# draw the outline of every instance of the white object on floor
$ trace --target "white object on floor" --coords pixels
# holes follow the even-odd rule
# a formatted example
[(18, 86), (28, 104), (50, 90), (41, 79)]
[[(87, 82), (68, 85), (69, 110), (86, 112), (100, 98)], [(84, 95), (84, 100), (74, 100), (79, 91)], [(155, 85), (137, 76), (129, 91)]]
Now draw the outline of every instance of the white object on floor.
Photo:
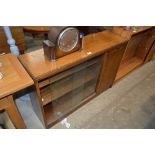
[[(62, 125), (66, 127), (66, 128), (70, 128), (70, 123), (67, 122), (67, 118), (65, 118), (60, 122), (61, 124)], [(61, 117), (64, 115), (60, 112), (57, 112), (57, 114), (60, 118)]]
[(60, 122), (63, 126), (64, 124), (66, 128), (70, 128), (70, 123), (67, 122), (67, 118), (64, 119)]

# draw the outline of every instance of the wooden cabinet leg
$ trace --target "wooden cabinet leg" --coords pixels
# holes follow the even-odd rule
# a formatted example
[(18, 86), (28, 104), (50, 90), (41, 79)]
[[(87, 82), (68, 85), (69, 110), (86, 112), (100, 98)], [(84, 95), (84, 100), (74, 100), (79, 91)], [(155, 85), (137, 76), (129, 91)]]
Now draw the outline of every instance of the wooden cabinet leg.
[(5, 109), (14, 125), (16, 128), (22, 129), (26, 128), (25, 124), (20, 114), (18, 109), (15, 104), (12, 96), (9, 96), (9, 97), (2, 99), (0, 105), (1, 103), (1, 108), (4, 109)]

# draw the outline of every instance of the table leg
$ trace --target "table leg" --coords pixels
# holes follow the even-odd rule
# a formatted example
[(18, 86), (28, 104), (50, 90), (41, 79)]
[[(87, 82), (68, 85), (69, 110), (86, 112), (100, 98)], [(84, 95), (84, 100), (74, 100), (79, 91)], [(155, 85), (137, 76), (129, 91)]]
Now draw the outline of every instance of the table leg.
[(12, 96), (10, 96), (1, 100), (0, 101), (0, 109), (5, 109), (14, 125), (16, 128), (20, 128), (21, 129), (26, 128), (25, 124), (20, 114), (18, 109), (15, 104)]

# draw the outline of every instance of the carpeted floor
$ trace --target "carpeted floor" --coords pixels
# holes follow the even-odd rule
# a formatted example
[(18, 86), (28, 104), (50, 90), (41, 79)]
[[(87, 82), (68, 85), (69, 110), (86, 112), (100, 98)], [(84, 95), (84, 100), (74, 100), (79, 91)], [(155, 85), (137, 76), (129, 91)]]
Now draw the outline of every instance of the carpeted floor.
[[(154, 60), (137, 69), (133, 72), (128, 75), (123, 79), (117, 83), (111, 88), (92, 100), (88, 103), (73, 113), (67, 118), (67, 122), (70, 124), (70, 128), (103, 128), (101, 129), (108, 128), (112, 129), (115, 128), (155, 128), (155, 60)], [(19, 97), (16, 101), (22, 115), (28, 128), (44, 128), (33, 111), (32, 107), (30, 102), (26, 102), (21, 100)], [(58, 129), (67, 128), (64, 123), (59, 123), (52, 127)]]

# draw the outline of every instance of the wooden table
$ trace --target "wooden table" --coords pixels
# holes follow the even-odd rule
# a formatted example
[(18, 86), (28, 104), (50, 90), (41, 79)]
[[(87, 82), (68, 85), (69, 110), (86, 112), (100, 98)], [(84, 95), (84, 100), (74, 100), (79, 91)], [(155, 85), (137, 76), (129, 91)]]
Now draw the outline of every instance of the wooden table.
[(33, 81), (27, 73), (16, 57), (12, 54), (5, 54), (7, 55), (0, 56), (0, 63), (2, 63), (2, 67), (1, 65), (0, 70), (4, 76), (1, 80), (0, 78), (0, 110), (6, 110), (11, 120), (17, 129), (18, 128), (25, 128), (25, 125), (23, 120), (13, 99), (13, 95), (14, 93), (32, 85), (33, 83)]
[[(33, 100), (35, 102), (35, 98), (39, 99), (39, 103), (33, 102), (33, 106), (35, 111), (38, 116), (43, 122), (47, 128), (53, 125), (64, 117), (68, 115), (75, 110), (81, 106), (93, 97), (101, 93), (113, 85), (116, 74), (118, 68), (126, 47), (128, 39), (126, 39), (108, 31), (104, 31), (94, 34), (85, 36), (83, 39), (83, 50), (72, 53), (61, 58), (54, 62), (50, 62), (44, 55), (43, 49), (33, 52), (22, 55), (19, 58), (21, 62), (24, 66), (35, 82), (35, 88), (37, 95), (36, 97), (32, 96)], [(71, 98), (74, 98), (74, 96), (68, 97), (65, 96), (68, 93), (73, 91), (72, 89), (79, 87), (80, 83), (82, 84), (85, 82), (81, 80), (89, 81), (92, 77), (96, 75), (95, 69), (91, 71), (83, 77), (82, 72), (83, 71), (75, 72), (88, 65), (98, 63), (100, 67), (99, 69), (99, 75), (97, 78), (97, 83), (98, 84), (94, 83), (95, 89), (92, 96), (89, 96), (70, 109), (69, 108), (73, 105), (70, 104)], [(61, 116), (56, 116), (55, 109), (52, 105), (55, 102), (52, 100), (57, 99), (62, 97), (64, 95), (68, 101), (63, 102), (58, 105), (57, 110), (62, 110), (66, 109), (67, 112)], [(72, 81), (71, 79), (74, 79), (74, 76), (65, 77), (74, 71), (76, 79)], [(67, 86), (63, 86), (67, 84), (65, 83), (69, 84)], [(73, 82), (75, 85), (71, 86)]]

